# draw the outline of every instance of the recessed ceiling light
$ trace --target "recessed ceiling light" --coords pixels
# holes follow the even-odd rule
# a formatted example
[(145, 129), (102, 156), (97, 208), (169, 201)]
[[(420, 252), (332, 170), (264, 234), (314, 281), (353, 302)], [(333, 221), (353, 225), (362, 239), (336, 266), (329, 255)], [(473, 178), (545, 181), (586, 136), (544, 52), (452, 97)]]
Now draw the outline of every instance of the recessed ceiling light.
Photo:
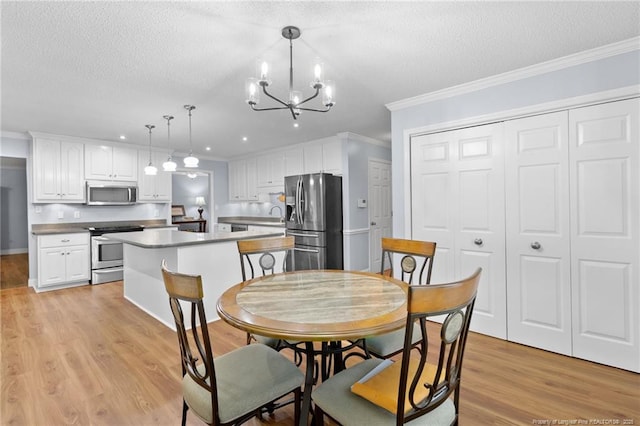
[(124, 140), (126, 140), (126, 136), (125, 135), (121, 135), (120, 134), (119, 139)]
[(298, 128), (299, 126), (299, 125), (297, 122), (293, 124), (294, 129), (295, 128)]
[(211, 149), (212, 148), (208, 146), (204, 149), (206, 149), (206, 151), (210, 151)]
[(242, 141), (246, 142), (248, 139), (245, 135), (243, 138), (242, 136)]

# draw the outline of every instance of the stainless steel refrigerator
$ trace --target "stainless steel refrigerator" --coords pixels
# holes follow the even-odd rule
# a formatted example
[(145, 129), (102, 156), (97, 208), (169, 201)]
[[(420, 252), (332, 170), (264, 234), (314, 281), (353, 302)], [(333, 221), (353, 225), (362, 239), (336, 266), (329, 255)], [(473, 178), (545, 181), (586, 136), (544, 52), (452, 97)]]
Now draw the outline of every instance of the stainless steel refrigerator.
[(341, 177), (323, 173), (311, 174), (285, 177), (286, 215), (286, 221), (287, 235), (295, 236), (294, 263), (288, 265), (296, 270), (317, 269), (343, 269), (343, 258), (342, 181)]

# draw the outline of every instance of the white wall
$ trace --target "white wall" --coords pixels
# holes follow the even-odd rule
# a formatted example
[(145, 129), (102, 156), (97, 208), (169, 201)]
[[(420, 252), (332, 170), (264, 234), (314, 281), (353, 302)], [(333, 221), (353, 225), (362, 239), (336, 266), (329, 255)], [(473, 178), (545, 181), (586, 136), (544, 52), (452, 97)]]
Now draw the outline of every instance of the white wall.
[(446, 123), (468, 119), (470, 123), (476, 118), (492, 116), (497, 117), (504, 111), (513, 111), (551, 103), (556, 101), (626, 88), (635, 91), (640, 83), (640, 42), (637, 38), (568, 57), (481, 81), (468, 84), (469, 91), (458, 88), (431, 95), (424, 95), (424, 103), (417, 100), (400, 101), (388, 106), (391, 110), (392, 125), (393, 233), (395, 237), (408, 237), (409, 224), (406, 218), (406, 205), (409, 183), (404, 169), (408, 157), (409, 137), (426, 129), (441, 126), (446, 128)]

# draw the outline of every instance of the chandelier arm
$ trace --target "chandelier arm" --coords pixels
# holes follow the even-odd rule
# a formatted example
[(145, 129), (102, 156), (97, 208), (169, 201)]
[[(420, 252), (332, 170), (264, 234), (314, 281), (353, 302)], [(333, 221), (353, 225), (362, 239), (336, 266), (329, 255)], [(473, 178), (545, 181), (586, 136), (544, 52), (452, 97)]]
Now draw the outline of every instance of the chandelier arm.
[(297, 104), (298, 106), (303, 104), (317, 97), (319, 93), (319, 89), (317, 87), (316, 89), (316, 93), (311, 96), (305, 99)]
[(254, 111), (261, 111), (278, 110), (289, 109), (289, 106), (276, 107), (264, 108), (257, 108), (256, 109), (255, 104), (249, 104)]
[(262, 86), (263, 90), (263, 93), (270, 98), (283, 105), (284, 107), (281, 109), (287, 109), (289, 108), (289, 104), (284, 102), (276, 97), (267, 92), (266, 87), (265, 85)]
[(289, 109), (290, 111), (294, 120), (297, 120), (297, 115), (292, 104), (291, 106), (290, 104)]
[(323, 110), (319, 109), (308, 108), (298, 107), (297, 109), (304, 111), (319, 112), (327, 112), (332, 108), (328, 107), (328, 108)]

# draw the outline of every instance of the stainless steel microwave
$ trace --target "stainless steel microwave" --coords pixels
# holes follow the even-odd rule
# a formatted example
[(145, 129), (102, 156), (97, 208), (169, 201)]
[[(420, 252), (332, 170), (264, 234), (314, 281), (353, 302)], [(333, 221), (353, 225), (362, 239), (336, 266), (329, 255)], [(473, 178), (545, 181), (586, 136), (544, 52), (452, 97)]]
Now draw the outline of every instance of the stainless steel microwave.
[(126, 205), (135, 204), (137, 200), (137, 187), (135, 183), (131, 182), (87, 182), (86, 189), (86, 205)]

